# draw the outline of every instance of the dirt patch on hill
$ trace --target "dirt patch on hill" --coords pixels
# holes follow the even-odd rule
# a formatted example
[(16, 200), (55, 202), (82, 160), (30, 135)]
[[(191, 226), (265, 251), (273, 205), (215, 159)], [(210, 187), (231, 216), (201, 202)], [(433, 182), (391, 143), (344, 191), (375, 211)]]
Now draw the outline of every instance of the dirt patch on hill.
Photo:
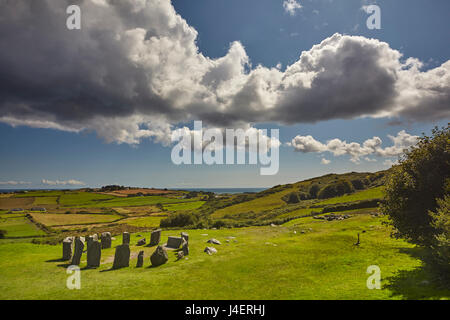
[(16, 198), (11, 197), (7, 198), (0, 198), (0, 209), (7, 209), (5, 210), (16, 208), (20, 208), (27, 209), (32, 207), (34, 201), (34, 197)]
[(133, 187), (133, 189), (123, 190), (119, 190), (108, 192), (98, 192), (102, 194), (103, 194), (126, 197), (130, 195), (141, 193), (145, 195), (160, 195), (164, 194), (165, 195), (170, 194), (174, 194), (178, 193), (178, 191), (168, 190), (159, 189), (139, 188), (134, 189)]

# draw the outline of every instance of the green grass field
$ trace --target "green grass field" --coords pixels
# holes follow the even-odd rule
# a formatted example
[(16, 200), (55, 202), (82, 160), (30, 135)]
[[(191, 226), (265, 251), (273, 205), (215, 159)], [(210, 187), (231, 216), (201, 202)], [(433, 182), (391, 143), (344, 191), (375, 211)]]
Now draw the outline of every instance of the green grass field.
[(117, 207), (146, 206), (155, 205), (159, 203), (164, 204), (194, 202), (198, 201), (195, 199), (190, 200), (173, 198), (162, 196), (129, 197), (118, 197), (96, 193), (84, 192), (78, 192), (76, 193), (66, 193), (60, 197), (60, 204), (66, 207), (87, 208), (98, 208), (102, 207), (107, 208)]
[[(419, 258), (420, 250), (403, 241), (390, 238), (388, 228), (381, 224), (383, 218), (374, 218), (367, 215), (362, 215), (343, 221), (324, 222), (306, 218), (298, 225), (291, 227), (259, 227), (219, 230), (187, 230), (190, 236), (190, 254), (187, 258), (176, 262), (174, 252), (169, 251), (169, 262), (161, 267), (150, 268), (149, 256), (155, 248), (133, 246), (139, 237), (133, 233), (131, 240), (132, 258), (129, 268), (110, 271), (114, 248), (102, 250), (102, 264), (100, 269), (81, 270), (81, 290), (70, 290), (66, 288), (67, 273), (63, 262), (58, 261), (61, 255), (61, 246), (41, 245), (26, 243), (0, 243), (0, 288), (0, 299), (438, 299), (450, 297), (449, 290), (440, 289), (431, 284), (421, 285), (424, 280), (429, 280), (429, 274), (423, 269)], [(377, 265), (381, 268), (382, 290), (370, 290), (366, 287), (367, 275), (366, 270), (369, 265)], [(203, 252), (208, 238), (218, 238), (223, 244), (214, 246), (219, 250), (217, 254), (209, 256)], [(136, 259), (134, 254), (141, 249), (145, 249), (145, 263), (143, 268), (135, 268)], [(353, 245), (357, 233), (365, 230), (359, 248)], [(164, 231), (162, 241), (166, 240), (168, 235), (177, 235), (180, 231)], [(119, 235), (114, 242), (113, 247), (122, 242)], [(226, 242), (228, 236), (236, 237), (230, 241)], [(80, 268), (85, 266), (85, 254)]]
[(131, 218), (123, 220), (119, 223), (125, 223), (132, 226), (142, 227), (153, 228), (158, 228), (160, 224), (161, 219), (165, 218), (163, 217), (165, 216), (146, 216), (148, 217), (135, 218)]
[(22, 214), (9, 214), (7, 215), (2, 215), (0, 218), (0, 229), (7, 231), (6, 238), (27, 237), (46, 235), (44, 234), (46, 233), (39, 229), (33, 224)]
[(45, 191), (38, 190), (36, 191), (29, 191), (25, 193), (18, 193), (13, 196), (16, 197), (21, 198), (26, 197), (43, 197), (56, 196), (60, 196), (64, 194), (66, 192), (64, 191), (59, 190)]
[(35, 197), (33, 204), (34, 205), (36, 206), (41, 205), (53, 205), (57, 204), (58, 197)]
[(163, 208), (168, 211), (177, 211), (192, 210), (200, 208), (205, 202), (206, 201), (194, 201), (190, 202), (187, 202), (171, 204), (167, 204), (163, 205)]
[[(329, 175), (298, 183), (276, 187), (255, 195), (234, 195), (205, 201), (181, 199), (166, 196), (120, 197), (92, 192), (72, 191), (29, 192), (25, 197), (1, 199), (4, 210), (0, 211), (0, 229), (7, 231), (5, 239), (0, 240), (0, 299), (243, 299), (450, 299), (450, 290), (435, 282), (433, 275), (422, 262), (423, 250), (402, 240), (391, 238), (391, 228), (385, 223), (388, 217), (372, 215), (378, 208), (354, 209), (335, 213), (351, 215), (347, 220), (331, 221), (315, 219), (311, 215), (312, 211), (318, 214), (328, 205), (383, 198), (383, 191), (377, 174), (350, 173), (342, 175)], [(115, 238), (112, 248), (102, 250), (101, 266), (97, 269), (86, 269), (86, 253), (81, 260), (81, 290), (69, 290), (66, 286), (68, 263), (60, 261), (62, 253), (61, 239), (70, 235), (83, 235), (110, 230)], [(203, 229), (177, 230), (163, 230), (162, 242), (184, 230), (189, 233), (190, 256), (176, 262), (176, 251), (168, 251), (169, 262), (159, 267), (151, 267), (149, 257), (156, 248), (136, 246), (136, 242), (143, 237), (149, 240), (151, 230), (159, 227), (161, 219), (170, 216), (182, 218), (191, 213), (198, 213), (196, 219), (204, 219)], [(288, 204), (282, 198), (289, 193), (308, 190), (311, 184), (319, 183), (323, 186), (343, 178), (350, 179), (367, 179), (366, 189), (338, 197), (323, 200), (311, 199)], [(130, 267), (118, 270), (111, 270), (116, 245), (122, 244), (122, 231), (131, 231), (131, 254)], [(48, 236), (21, 213), (7, 214), (9, 208), (32, 204), (49, 205), (48, 213), (32, 213), (34, 220), (47, 227)], [(382, 289), (367, 289), (367, 268), (374, 265), (381, 269)], [(217, 238), (223, 244), (215, 246), (219, 253), (209, 256), (203, 252), (209, 238)], [(139, 250), (145, 251), (144, 268), (134, 268)], [(220, 221), (222, 229), (210, 228)], [(354, 246), (359, 233), (361, 244)], [(273, 222), (281, 225), (257, 226)], [(236, 225), (253, 227), (228, 228)]]

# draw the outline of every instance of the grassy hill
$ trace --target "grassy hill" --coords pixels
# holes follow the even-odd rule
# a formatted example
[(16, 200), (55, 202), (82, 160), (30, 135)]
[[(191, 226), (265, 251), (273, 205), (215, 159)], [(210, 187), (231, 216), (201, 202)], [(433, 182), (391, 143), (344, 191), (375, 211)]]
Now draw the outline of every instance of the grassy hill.
[[(450, 290), (435, 282), (433, 276), (422, 263), (423, 250), (404, 241), (390, 237), (392, 230), (386, 223), (387, 218), (378, 211), (378, 203), (383, 197), (383, 183), (386, 172), (366, 173), (331, 174), (291, 184), (276, 186), (258, 193), (218, 195), (199, 193), (183, 193), (129, 198), (84, 191), (35, 192), (0, 197), (0, 229), (7, 231), (0, 243), (0, 299), (450, 299)], [(66, 289), (66, 263), (59, 260), (62, 254), (61, 239), (67, 236), (84, 235), (111, 231), (115, 239), (112, 248), (103, 250), (100, 269), (86, 269), (86, 253), (81, 260), (81, 290)], [(169, 222), (169, 226), (163, 230), (161, 243), (183, 231), (189, 232), (190, 256), (176, 262), (176, 251), (169, 251), (169, 262), (156, 268), (150, 266), (149, 257), (156, 248), (136, 246), (138, 239), (150, 237), (150, 231)], [(123, 231), (131, 232), (131, 253), (130, 268), (111, 270), (116, 245), (121, 244)], [(380, 290), (369, 290), (366, 285), (368, 266), (377, 265), (381, 269), (382, 286)], [(203, 252), (212, 237), (223, 243), (215, 246), (219, 253), (210, 256)], [(135, 268), (137, 252), (145, 250), (144, 268)], [(48, 208), (46, 213), (27, 212), (37, 202)], [(25, 212), (9, 213), (10, 207), (22, 205)], [(328, 215), (340, 218), (327, 220)], [(355, 245), (359, 233), (360, 245)]]
[[(183, 225), (212, 226), (229, 227), (271, 224), (281, 224), (289, 220), (304, 216), (319, 214), (325, 210), (329, 212), (331, 204), (348, 204), (350, 209), (365, 208), (369, 207), (378, 208), (377, 200), (383, 199), (383, 184), (386, 171), (375, 173), (363, 173), (331, 174), (291, 184), (281, 185), (256, 193), (249, 194), (223, 195), (209, 200), (202, 206), (189, 212), (197, 219), (185, 219), (187, 224)], [(169, 215), (165, 225), (175, 227), (180, 225), (176, 214)], [(335, 207), (337, 211), (343, 211), (342, 208)], [(171, 223), (172, 218), (176, 223)]]

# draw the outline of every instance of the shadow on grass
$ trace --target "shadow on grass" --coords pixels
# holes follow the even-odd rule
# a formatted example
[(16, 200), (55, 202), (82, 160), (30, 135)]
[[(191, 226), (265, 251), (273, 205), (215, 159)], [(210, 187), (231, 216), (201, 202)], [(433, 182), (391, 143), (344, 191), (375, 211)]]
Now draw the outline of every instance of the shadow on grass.
[(53, 259), (44, 261), (47, 262), (62, 262), (67, 261), (69, 260), (64, 260), (61, 258), (57, 259)]
[[(392, 276), (384, 279), (387, 284), (383, 286), (383, 289), (389, 289), (392, 293), (392, 297), (399, 297), (410, 300), (433, 299), (450, 298), (450, 288), (448, 284), (432, 270), (433, 269), (423, 262), (422, 266), (409, 270), (401, 270)], [(398, 251), (408, 254), (423, 261), (426, 261), (427, 253), (425, 249), (417, 247), (407, 249), (403, 248)]]

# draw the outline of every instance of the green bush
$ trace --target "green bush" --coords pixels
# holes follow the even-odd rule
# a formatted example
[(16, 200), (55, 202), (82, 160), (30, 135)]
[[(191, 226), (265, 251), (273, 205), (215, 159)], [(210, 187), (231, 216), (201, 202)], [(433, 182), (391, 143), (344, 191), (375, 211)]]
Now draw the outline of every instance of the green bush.
[(435, 228), (436, 232), (434, 236), (434, 242), (432, 246), (432, 249), (434, 260), (438, 266), (446, 268), (445, 273), (450, 274), (450, 205), (450, 195), (446, 195), (443, 199), (437, 199), (438, 206), (435, 212), (430, 211), (429, 214), (432, 219), (432, 226)]
[(318, 194), (318, 193), (320, 190), (320, 186), (317, 184), (312, 184), (309, 189), (309, 194), (311, 199), (313, 199), (317, 198)]
[(320, 190), (317, 197), (320, 199), (324, 199), (329, 198), (340, 196), (345, 194), (354, 192), (354, 190), (355, 190), (353, 186), (349, 181), (345, 180), (339, 180), (326, 186)]
[(188, 213), (181, 212), (179, 213), (171, 214), (166, 218), (161, 220), (160, 223), (160, 227), (178, 227), (191, 226), (197, 223), (197, 217), (192, 214)]
[(352, 186), (353, 184), (354, 189), (359, 190), (361, 190), (365, 188), (365, 184), (364, 184), (363, 180), (359, 179), (355, 179), (351, 180), (351, 182)]
[(396, 236), (405, 238), (415, 244), (430, 247), (434, 242), (435, 237), (439, 232), (432, 224), (432, 219), (429, 212), (436, 212), (438, 206), (437, 199), (443, 199), (446, 193), (446, 187), (450, 182), (450, 130), (448, 126), (441, 130), (434, 128), (431, 137), (425, 136), (421, 137), (416, 145), (405, 152), (404, 156), (399, 160), (399, 165), (392, 167), (390, 175), (387, 179), (385, 189), (385, 203), (382, 207), (383, 212), (389, 215), (392, 224), (396, 229)]
[(292, 192), (287, 195), (283, 197), (283, 199), (286, 203), (290, 204), (299, 203), (300, 201), (299, 193), (295, 192)]

